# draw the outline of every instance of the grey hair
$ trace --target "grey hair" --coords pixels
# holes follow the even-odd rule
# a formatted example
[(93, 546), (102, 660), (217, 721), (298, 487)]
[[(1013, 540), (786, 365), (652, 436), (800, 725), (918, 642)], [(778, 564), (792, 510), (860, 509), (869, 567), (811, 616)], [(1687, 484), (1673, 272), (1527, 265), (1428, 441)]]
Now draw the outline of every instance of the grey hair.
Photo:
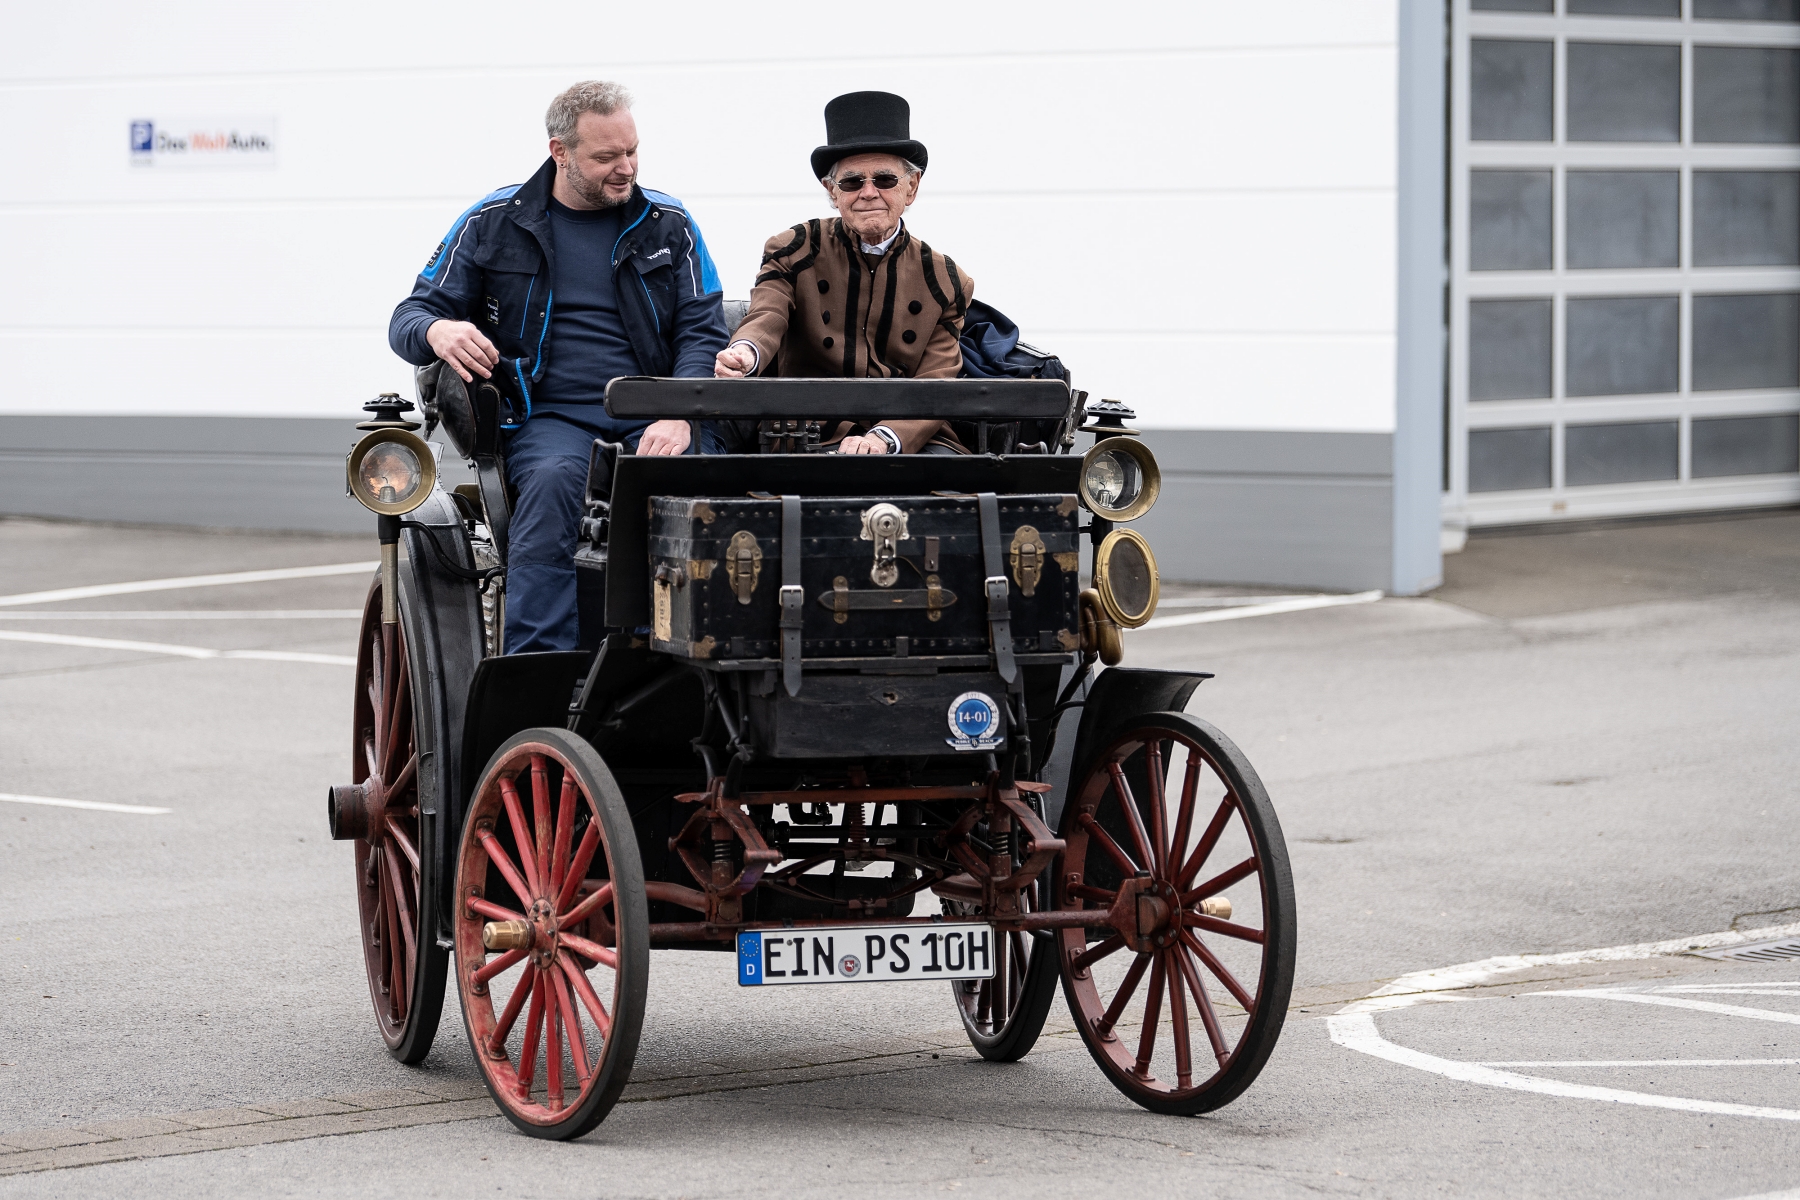
[(572, 85), (552, 101), (546, 113), (546, 129), (549, 137), (559, 140), (572, 149), (577, 143), (576, 130), (580, 115), (591, 112), (607, 117), (621, 110), (630, 110), (632, 103), (631, 93), (622, 85), (611, 81), (588, 80)]
[[(922, 175), (923, 168), (900, 156), (894, 155), (902, 164), (908, 177)], [(832, 164), (826, 175), (820, 178), (822, 183), (834, 184), (841, 166), (844, 160), (840, 159)]]

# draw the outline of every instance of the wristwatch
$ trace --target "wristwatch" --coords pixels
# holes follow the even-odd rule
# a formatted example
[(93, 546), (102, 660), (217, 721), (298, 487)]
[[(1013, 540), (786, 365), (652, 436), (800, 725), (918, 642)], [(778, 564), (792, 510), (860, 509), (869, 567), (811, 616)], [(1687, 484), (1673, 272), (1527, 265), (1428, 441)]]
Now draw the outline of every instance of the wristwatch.
[(877, 425), (870, 429), (869, 435), (881, 438), (888, 447), (890, 453), (898, 455), (903, 453), (903, 448), (898, 435), (892, 430), (884, 425)]

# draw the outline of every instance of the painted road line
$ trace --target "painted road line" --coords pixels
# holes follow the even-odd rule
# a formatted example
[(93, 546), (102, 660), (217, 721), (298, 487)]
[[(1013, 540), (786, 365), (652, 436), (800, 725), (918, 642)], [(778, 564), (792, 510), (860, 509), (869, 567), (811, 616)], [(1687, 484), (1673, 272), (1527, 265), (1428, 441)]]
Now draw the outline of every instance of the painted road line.
[(1679, 954), (1690, 950), (1713, 949), (1800, 935), (1800, 922), (1742, 932), (1726, 931), (1655, 942), (1550, 954), (1498, 956), (1478, 961), (1405, 974), (1344, 1011), (1375, 1012), (1406, 1007), (1414, 1004), (1464, 998), (1453, 993), (1490, 984), (1502, 976), (1536, 968), (1637, 960)]
[(277, 620), (358, 619), (364, 614), (358, 609), (236, 610), (191, 610), (113, 610), (5, 612), (0, 614), (0, 621), (110, 621), (133, 620), (174, 621), (199, 620)]
[(1800, 933), (1800, 923), (1741, 932), (1727, 931), (1669, 940), (1555, 954), (1501, 956), (1453, 966), (1409, 973), (1325, 1019), (1332, 1040), (1348, 1049), (1463, 1082), (1553, 1096), (1702, 1113), (1800, 1121), (1800, 1110), (1733, 1104), (1586, 1085), (1501, 1070), (1485, 1064), (1444, 1059), (1400, 1046), (1380, 1036), (1374, 1015), (1422, 1003), (1469, 1000), (1461, 992), (1493, 983), (1502, 976), (1539, 967), (1629, 961), (1778, 939)]
[(8, 630), (0, 630), (0, 641), (8, 641), (125, 651), (200, 659), (237, 659), (355, 666), (356, 659), (350, 656), (288, 651), (244, 650), (225, 650), (151, 642)]
[(366, 573), (379, 567), (379, 562), (370, 561), (314, 566), (179, 577), (87, 586), (0, 596), (0, 607), (8, 607), (157, 591)]
[(1530, 993), (1534, 996), (1554, 996), (1610, 1000), (1661, 1006), (1784, 1023), (1800, 1024), (1800, 1014), (1658, 995), (1612, 989), (1570, 989)]
[(1384, 592), (1377, 590), (1346, 595), (1320, 595), (1281, 599), (1268, 603), (1251, 604), (1242, 607), (1154, 618), (1139, 627), (1142, 631), (1224, 621), (1341, 606), (1367, 604), (1382, 599)]
[(1246, 606), (1317, 598), (1321, 593), (1278, 594), (1255, 596), (1232, 596), (1160, 597), (1157, 610), (1167, 608), (1220, 608)]
[(7, 802), (98, 811), (150, 815), (159, 815), (173, 812), (170, 808), (120, 804), (5, 793), (0, 793), (0, 801)]
[(1484, 1061), (1474, 1065), (1499, 1068), (1520, 1067), (1580, 1068), (1587, 1067), (1612, 1068), (1649, 1067), (1738, 1067), (1761, 1066), (1800, 1066), (1800, 1058), (1781, 1059), (1646, 1059), (1624, 1060), (1544, 1060)]
[(1800, 1122), (1800, 1110), (1702, 1100), (1573, 1083), (1542, 1077), (1522, 1075), (1469, 1062), (1444, 1059), (1389, 1042), (1378, 1033), (1372, 1012), (1344, 1013), (1327, 1018), (1331, 1039), (1339, 1045), (1385, 1060), (1463, 1082), (1544, 1095), (1716, 1115), (1739, 1116)]

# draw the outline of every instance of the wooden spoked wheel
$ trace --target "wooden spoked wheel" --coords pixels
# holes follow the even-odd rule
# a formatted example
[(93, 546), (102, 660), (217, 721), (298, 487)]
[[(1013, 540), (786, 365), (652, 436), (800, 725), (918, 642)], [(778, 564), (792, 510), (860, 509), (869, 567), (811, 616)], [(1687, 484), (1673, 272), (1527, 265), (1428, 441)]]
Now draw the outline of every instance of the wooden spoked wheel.
[[(991, 979), (956, 981), (951, 986), (970, 1044), (988, 1061), (1009, 1062), (1023, 1058), (1035, 1045), (1054, 999), (1058, 970), (1057, 959), (1049, 934), (995, 931), (995, 973)], [(947, 900), (942, 903), (946, 915), (961, 919), (982, 919), (986, 914), (982, 904)], [(1040, 910), (1041, 887), (1033, 886), (1020, 892), (1021, 909), (1026, 912)]]
[(541, 727), (516, 734), (494, 754), (479, 784), (466, 819), (457, 868), (455, 934), (458, 990), (471, 1046), (495, 1101), (518, 1128), (534, 1136), (562, 1140), (586, 1134), (608, 1114), (629, 1078), (642, 1025), (649, 957), (648, 913), (639, 851), (625, 802), (603, 760), (586, 742), (563, 730)]
[(1239, 1095), (1263, 1068), (1279, 1037), (1293, 983), (1295, 905), (1285, 845), (1275, 813), (1253, 768), (1231, 741), (1205, 721), (1165, 712), (1135, 719), (1119, 729), (1088, 763), (1078, 765), (1061, 824), (1067, 848), (1057, 887), (1060, 908), (1093, 907), (1109, 910), (1130, 931), (1068, 929), (1058, 935), (1061, 973), (1073, 1020), (1097, 1063), (1123, 1094), (1152, 1111), (1185, 1115), (1217, 1108)]
[(416, 1063), (424, 1059), (433, 1041), (441, 1011), (448, 955), (437, 941), (419, 788), (419, 729), (429, 699), (417, 693), (403, 623), (383, 624), (381, 585), (377, 579), (365, 604), (357, 661), (353, 741), (353, 783), (361, 788), (362, 836), (353, 842), (362, 941), (370, 990), (381, 1034), (392, 1055), (404, 1063)]

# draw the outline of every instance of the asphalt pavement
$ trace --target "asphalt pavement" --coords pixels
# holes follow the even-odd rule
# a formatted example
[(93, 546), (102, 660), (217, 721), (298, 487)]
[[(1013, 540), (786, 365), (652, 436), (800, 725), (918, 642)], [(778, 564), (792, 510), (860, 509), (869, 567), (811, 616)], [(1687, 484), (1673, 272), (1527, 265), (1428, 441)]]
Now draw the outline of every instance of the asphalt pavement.
[[(993, 1196), (1800, 1196), (1800, 957), (1726, 958), (1741, 946), (1800, 934), (1800, 512), (1474, 535), (1435, 596), (1285, 610), (1255, 588), (1167, 588), (1165, 611), (1241, 615), (1129, 634), (1126, 662), (1213, 671), (1189, 707), (1236, 739), (1269, 785), (1293, 858), (1300, 920), (1299, 983), (1280, 1047), (1252, 1090), (1204, 1118), (1161, 1118), (1136, 1109), (1105, 1081), (1058, 1008), (1039, 1047), (1018, 1065), (985, 1064), (963, 1041), (948, 994), (931, 984), (740, 990), (728, 956), (656, 952), (642, 1052), (625, 1102), (587, 1139), (558, 1145), (520, 1137), (483, 1095), (451, 996), (433, 1053), (416, 1069), (389, 1060), (374, 1027), (358, 944), (349, 849), (326, 839), (321, 791), (348, 769), (350, 666), (374, 539), (249, 535), (0, 520), (0, 998), (0, 1195), (788, 1196), (976, 1191)], [(247, 572), (281, 576), (124, 591), (110, 585)]]

